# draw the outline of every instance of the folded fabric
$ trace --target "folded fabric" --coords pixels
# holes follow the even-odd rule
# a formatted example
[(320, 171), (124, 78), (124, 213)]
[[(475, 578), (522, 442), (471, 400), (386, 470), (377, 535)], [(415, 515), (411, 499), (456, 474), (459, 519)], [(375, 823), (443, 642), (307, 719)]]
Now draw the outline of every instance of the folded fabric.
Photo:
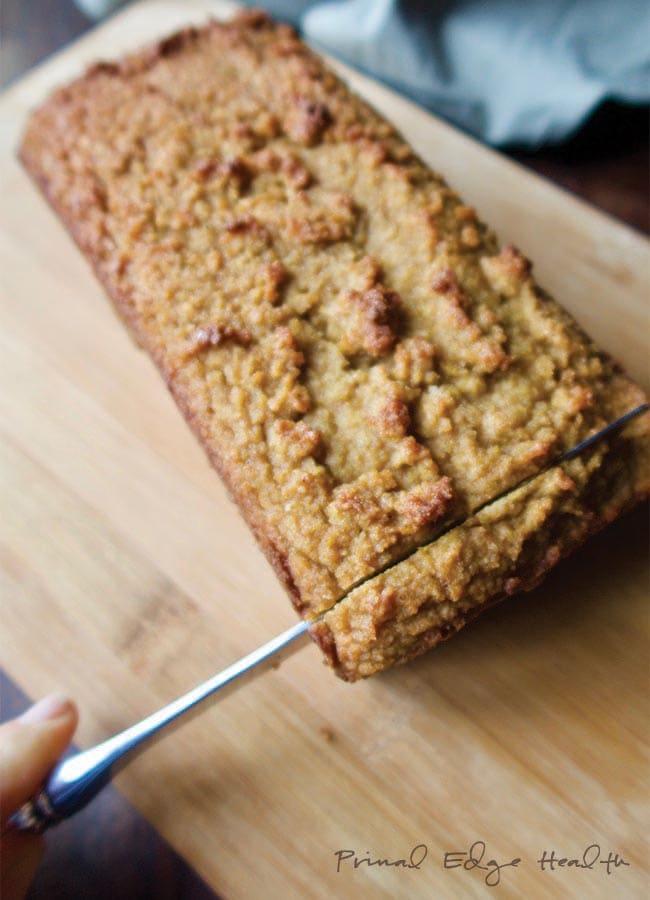
[[(650, 101), (650, 4), (645, 0), (538, 0), (534, 4), (515, 0), (336, 0), (316, 3), (305, 0), (264, 0), (263, 4), (273, 15), (294, 22), (309, 40), (334, 55), (374, 75), (465, 130), (494, 145), (517, 145), (534, 147), (563, 140), (606, 98), (636, 104)], [(116, 4), (113, 0), (76, 0), (87, 13), (99, 16)]]

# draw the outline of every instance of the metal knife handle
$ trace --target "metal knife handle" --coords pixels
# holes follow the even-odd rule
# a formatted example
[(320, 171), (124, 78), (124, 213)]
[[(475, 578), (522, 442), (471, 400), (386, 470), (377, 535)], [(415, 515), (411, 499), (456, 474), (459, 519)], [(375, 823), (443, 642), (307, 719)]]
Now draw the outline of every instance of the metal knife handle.
[(90, 749), (76, 754), (56, 765), (38, 794), (24, 804), (11, 818), (8, 823), (13, 829), (40, 833), (84, 808), (112, 779), (124, 766), (174, 726), (203, 710), (204, 700), (223, 698), (230, 690), (241, 686), (270, 668), (274, 668), (305, 643), (296, 639), (308, 633), (308, 623), (301, 621), (181, 697), (127, 729)]

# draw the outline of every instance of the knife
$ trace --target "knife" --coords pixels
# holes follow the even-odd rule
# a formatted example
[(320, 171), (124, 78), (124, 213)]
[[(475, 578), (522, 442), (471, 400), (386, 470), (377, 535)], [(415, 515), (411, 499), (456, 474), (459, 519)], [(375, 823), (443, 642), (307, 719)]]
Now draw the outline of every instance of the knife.
[[(169, 704), (118, 734), (89, 749), (68, 757), (54, 767), (40, 792), (24, 804), (9, 820), (9, 828), (40, 833), (84, 808), (128, 763), (176, 726), (207, 708), (208, 702), (223, 698), (268, 670), (277, 667), (308, 642), (309, 629), (317, 621), (301, 621), (275, 637), (222, 671)], [(603, 438), (620, 429), (633, 418), (650, 409), (650, 403), (644, 403), (626, 413), (553, 460), (545, 469), (574, 458)]]

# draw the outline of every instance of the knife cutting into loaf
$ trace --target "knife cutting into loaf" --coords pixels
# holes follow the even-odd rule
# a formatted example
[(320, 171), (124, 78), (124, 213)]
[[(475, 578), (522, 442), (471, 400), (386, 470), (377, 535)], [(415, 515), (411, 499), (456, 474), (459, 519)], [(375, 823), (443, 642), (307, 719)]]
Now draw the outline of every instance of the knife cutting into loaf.
[[(648, 417), (644, 393), (534, 280), (529, 262), (513, 245), (502, 246), (469, 206), (421, 161), (390, 124), (350, 91), (289, 28), (251, 11), (231, 21), (186, 30), (122, 61), (96, 64), (80, 79), (56, 92), (29, 120), (20, 150), (21, 159), (92, 265), (126, 324), (157, 366), (278, 574), (303, 622), (337, 673), (350, 682), (411, 659), (457, 631), (473, 616), (502, 597), (533, 586), (566, 554), (648, 494)], [(624, 427), (606, 431), (628, 413), (642, 411)]]
[[(302, 621), (283, 632), (186, 694), (117, 735), (86, 751), (81, 752), (58, 764), (37, 796), (27, 802), (10, 820), (11, 827), (20, 830), (41, 832), (83, 809), (112, 779), (122, 768), (174, 727), (205, 710), (209, 701), (220, 699), (271, 668), (277, 668), (283, 661), (305, 645), (310, 634), (317, 640), (324, 616), (314, 622)], [(617, 432), (632, 420), (650, 409), (647, 403), (634, 409), (564, 453), (554, 463), (548, 474), (561, 473), (560, 478), (566, 477), (563, 466)], [(400, 573), (404, 564), (407, 579), (417, 575), (419, 553), (436, 550), (438, 542), (421, 548), (409, 557), (382, 574), (388, 578), (392, 570)], [(507, 496), (498, 498), (486, 505), (485, 511), (509, 500), (519, 506), (527, 499), (527, 488), (539, 480), (533, 477)], [(480, 514), (451, 528), (446, 534), (452, 535), (462, 528), (476, 529)], [(517, 571), (509, 567), (509, 578), (518, 578)], [(560, 509), (560, 517), (567, 514), (566, 509)], [(431, 597), (441, 603), (447, 602), (442, 598)], [(449, 636), (448, 632), (440, 635), (440, 640)], [(500, 570), (496, 577), (503, 577), (505, 572)], [(534, 580), (525, 587), (534, 587)], [(491, 603), (500, 598), (491, 597)]]

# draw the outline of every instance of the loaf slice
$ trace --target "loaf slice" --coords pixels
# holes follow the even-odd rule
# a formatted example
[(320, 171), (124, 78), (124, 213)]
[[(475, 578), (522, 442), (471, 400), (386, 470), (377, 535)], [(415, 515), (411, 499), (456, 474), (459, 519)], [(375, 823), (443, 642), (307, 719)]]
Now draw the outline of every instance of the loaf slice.
[(420, 161), (391, 125), (355, 95), (289, 29), (255, 12), (182, 32), (120, 62), (96, 64), (79, 80), (57, 91), (30, 117), (20, 150), (22, 160), (80, 246), (133, 334), (152, 357), (302, 615), (310, 620), (327, 610), (365, 579), (399, 560), (493, 498), (543, 469), (560, 453), (643, 400), (643, 394), (532, 279), (529, 262), (512, 246), (499, 247), (496, 238), (446, 184)]
[(570, 461), (551, 468), (487, 506), (405, 560), (361, 585), (332, 609), (311, 630), (339, 675), (351, 682), (394, 665), (408, 661), (456, 633), (483, 610), (507, 596), (534, 588), (549, 570), (591, 536), (649, 493), (650, 485), (650, 415), (631, 423), (621, 436), (603, 442)]

